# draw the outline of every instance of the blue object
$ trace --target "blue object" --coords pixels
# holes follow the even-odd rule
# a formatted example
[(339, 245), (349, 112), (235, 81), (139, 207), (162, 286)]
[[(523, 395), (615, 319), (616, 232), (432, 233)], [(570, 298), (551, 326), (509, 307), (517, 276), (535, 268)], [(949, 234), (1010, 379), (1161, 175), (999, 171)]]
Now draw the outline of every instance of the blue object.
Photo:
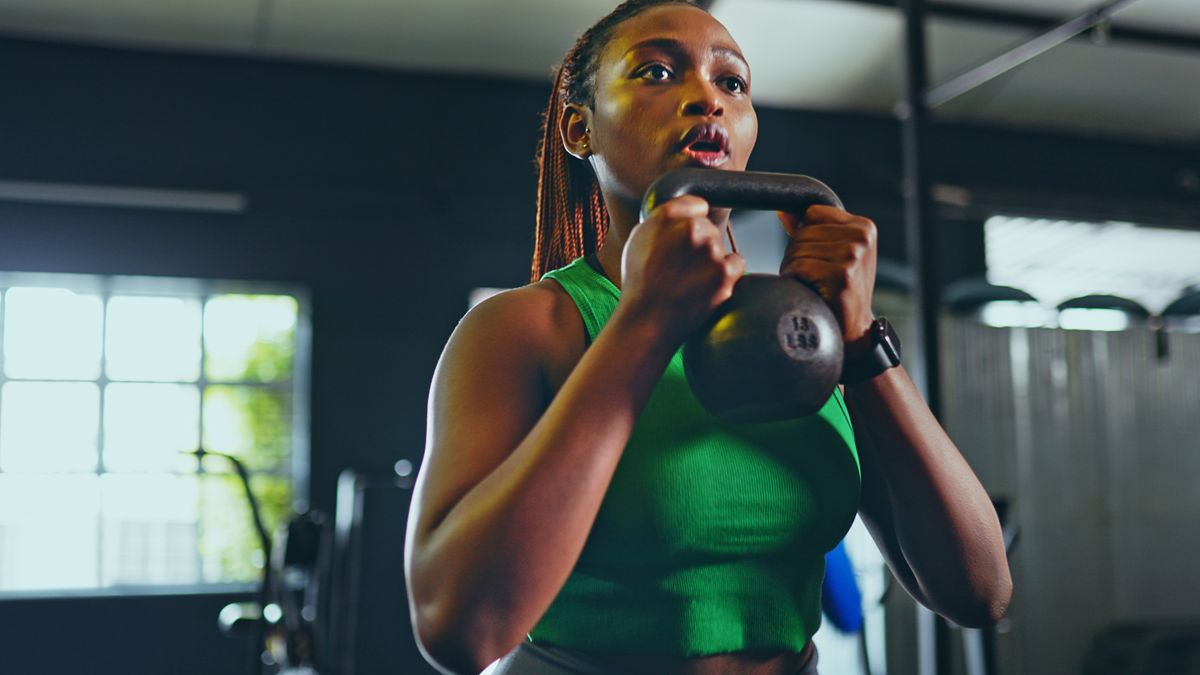
[(825, 555), (826, 571), (822, 588), (822, 609), (836, 628), (845, 633), (858, 633), (863, 625), (862, 599), (850, 561), (844, 547), (844, 541), (840, 543)]

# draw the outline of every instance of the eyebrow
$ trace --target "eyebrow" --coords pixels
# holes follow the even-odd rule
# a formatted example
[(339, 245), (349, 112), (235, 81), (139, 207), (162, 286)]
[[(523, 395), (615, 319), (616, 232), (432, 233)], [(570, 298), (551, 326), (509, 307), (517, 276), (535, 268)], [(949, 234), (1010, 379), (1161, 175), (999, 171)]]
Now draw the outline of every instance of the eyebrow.
[[(626, 55), (640, 49), (657, 49), (670, 52), (683, 53), (687, 50), (681, 42), (672, 38), (651, 38), (637, 43), (624, 53)], [(748, 63), (743, 55), (737, 50), (731, 47), (718, 45), (709, 47), (709, 52), (718, 55), (732, 57), (742, 62), (748, 68)]]

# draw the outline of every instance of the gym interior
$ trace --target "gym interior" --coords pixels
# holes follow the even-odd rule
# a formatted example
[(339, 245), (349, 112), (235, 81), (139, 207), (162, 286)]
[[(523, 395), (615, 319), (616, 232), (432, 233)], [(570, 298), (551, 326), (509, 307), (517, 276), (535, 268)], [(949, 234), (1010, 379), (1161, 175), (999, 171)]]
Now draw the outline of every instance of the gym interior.
[[(617, 4), (600, 0), (482, 0), (154, 2), (150, 0), (0, 0), (0, 626), (0, 671), (17, 675), (69, 674), (436, 673), (413, 638), (404, 574), (405, 521), (425, 450), (430, 382), (446, 341), (472, 304), (528, 282), (538, 175), (533, 156), (555, 66), (580, 33)], [(1200, 488), (1200, 3), (1186, 0), (720, 0), (699, 3), (731, 31), (754, 69), (759, 136), (748, 170), (815, 176), (879, 228), (874, 313), (889, 316), (904, 344), (905, 365), (996, 506), (1013, 579), (1012, 606), (994, 626), (964, 629), (920, 607), (896, 584), (861, 522), (851, 527), (840, 549), (856, 604), (849, 620), (826, 616), (816, 636), (822, 672), (852, 675), (1067, 675), (1200, 673)], [(734, 210), (733, 231), (751, 270), (776, 273), (787, 235), (762, 211)]]

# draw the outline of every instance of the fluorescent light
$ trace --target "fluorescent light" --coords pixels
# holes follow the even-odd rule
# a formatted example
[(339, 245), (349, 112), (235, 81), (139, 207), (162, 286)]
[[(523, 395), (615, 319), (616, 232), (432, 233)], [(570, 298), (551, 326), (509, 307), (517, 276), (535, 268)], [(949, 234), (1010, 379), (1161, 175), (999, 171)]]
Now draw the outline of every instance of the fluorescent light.
[(985, 223), (987, 278), (992, 284), (1012, 286), (1026, 291), (1048, 306), (1055, 306), (1067, 299), (1094, 294), (1111, 294), (1135, 300), (1154, 313), (1160, 312), (1188, 286), (1200, 283), (1200, 232), (1144, 226), (1119, 222), (1086, 222), (994, 216)]
[(85, 184), (0, 180), (0, 200), (22, 202), (193, 211), (237, 213), (245, 212), (248, 199), (241, 193), (123, 186), (109, 186)]

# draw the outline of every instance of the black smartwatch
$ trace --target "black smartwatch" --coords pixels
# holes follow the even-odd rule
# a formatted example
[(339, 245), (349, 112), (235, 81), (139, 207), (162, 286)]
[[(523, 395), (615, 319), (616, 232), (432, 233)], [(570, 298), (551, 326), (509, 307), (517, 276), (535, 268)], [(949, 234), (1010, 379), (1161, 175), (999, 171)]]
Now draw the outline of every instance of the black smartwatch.
[(901, 348), (899, 340), (892, 326), (886, 318), (880, 317), (873, 321), (868, 332), (870, 346), (867, 352), (853, 359), (844, 361), (841, 379), (841, 384), (854, 385), (867, 381), (900, 364), (901, 360)]

